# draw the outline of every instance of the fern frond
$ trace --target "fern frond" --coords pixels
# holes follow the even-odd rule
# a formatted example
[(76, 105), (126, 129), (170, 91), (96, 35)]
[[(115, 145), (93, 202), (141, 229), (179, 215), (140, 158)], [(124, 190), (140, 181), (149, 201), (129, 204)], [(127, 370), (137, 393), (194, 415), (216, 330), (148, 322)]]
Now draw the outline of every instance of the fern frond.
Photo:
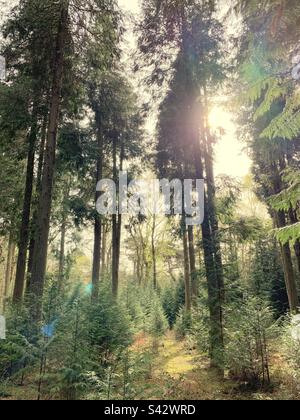
[(292, 97), (288, 99), (285, 107), (282, 113), (273, 119), (269, 125), (269, 126), (264, 129), (260, 136), (262, 138), (267, 138), (272, 139), (277, 137), (282, 138), (288, 140), (292, 140), (300, 134), (300, 94), (297, 90)]
[(252, 105), (259, 99), (260, 99), (263, 94), (264, 91), (269, 88), (272, 84), (272, 78), (268, 77), (263, 77), (265, 78), (261, 78), (254, 83), (248, 86), (248, 87), (245, 91), (240, 94), (238, 100), (242, 103), (247, 103), (248, 105)]
[(300, 221), (299, 223), (279, 229), (276, 232), (277, 239), (283, 244), (289, 243), (290, 242), (295, 243), (299, 238), (300, 240)]
[(254, 115), (254, 119), (255, 121), (266, 114), (270, 111), (273, 104), (278, 100), (286, 95), (287, 90), (287, 86), (279, 81), (279, 79), (274, 78), (272, 82), (272, 84), (270, 80), (269, 85), (269, 86), (264, 98), (263, 102), (261, 104), (257, 109)]

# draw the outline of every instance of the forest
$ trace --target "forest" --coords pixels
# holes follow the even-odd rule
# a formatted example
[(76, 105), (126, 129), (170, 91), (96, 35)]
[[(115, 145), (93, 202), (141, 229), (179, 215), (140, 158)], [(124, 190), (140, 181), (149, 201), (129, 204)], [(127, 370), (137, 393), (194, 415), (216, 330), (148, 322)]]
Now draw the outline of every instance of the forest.
[[(300, 400), (300, 2), (296, 0), (0, 0), (0, 400), (70, 401), (83, 400), (111, 401), (190, 400)], [(100, 181), (105, 180), (116, 194), (109, 199)], [(200, 223), (195, 205), (200, 199), (205, 211)], [(125, 174), (132, 187), (124, 190), (119, 180)], [(156, 195), (151, 186), (151, 180), (160, 180), (159, 189)], [(169, 209), (162, 198), (169, 186)], [(182, 197), (183, 187), (193, 187), (190, 194)], [(137, 193), (138, 180), (143, 181), (142, 195)], [(134, 204), (125, 207), (122, 198)]]

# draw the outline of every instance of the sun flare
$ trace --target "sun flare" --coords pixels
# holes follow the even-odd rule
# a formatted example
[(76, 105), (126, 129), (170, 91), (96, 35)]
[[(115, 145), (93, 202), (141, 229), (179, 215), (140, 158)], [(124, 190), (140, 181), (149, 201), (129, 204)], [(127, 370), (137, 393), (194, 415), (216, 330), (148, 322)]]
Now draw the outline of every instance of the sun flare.
[(224, 174), (235, 177), (244, 177), (250, 172), (251, 161), (245, 150), (244, 145), (237, 139), (236, 127), (233, 114), (228, 111), (226, 111), (220, 106), (214, 106), (209, 115), (209, 123), (212, 130), (219, 133), (219, 140), (216, 146), (215, 152), (216, 174), (220, 176)]

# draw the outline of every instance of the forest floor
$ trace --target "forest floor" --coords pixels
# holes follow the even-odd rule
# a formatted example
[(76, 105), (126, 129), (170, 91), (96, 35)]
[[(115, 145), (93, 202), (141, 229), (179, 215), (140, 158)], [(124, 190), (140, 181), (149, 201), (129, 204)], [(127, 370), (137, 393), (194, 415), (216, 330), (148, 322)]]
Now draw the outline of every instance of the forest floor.
[[(283, 382), (282, 370), (280, 367), (280, 360), (274, 361), (273, 372), (273, 384), (266, 389), (248, 389), (245, 383), (241, 383), (228, 379), (221, 378), (217, 372), (210, 368), (209, 361), (206, 356), (202, 356), (194, 349), (190, 349), (186, 342), (176, 340), (175, 335), (170, 332), (157, 344), (157, 348), (153, 359), (151, 371), (143, 397), (144, 399), (153, 400), (159, 399), (172, 400), (256, 400), (283, 400), (296, 399), (292, 396), (287, 384)], [(150, 346), (146, 339), (144, 346)]]
[[(285, 365), (279, 355), (272, 360), (271, 367), (272, 385), (265, 389), (249, 389), (246, 384), (235, 381), (228, 378), (224, 379), (219, 376), (217, 372), (210, 368), (208, 358), (200, 354), (185, 341), (178, 341), (174, 333), (170, 332), (165, 336), (156, 340), (143, 334), (138, 335), (129, 352), (132, 358), (134, 374), (130, 384), (132, 395), (127, 395), (126, 399), (145, 400), (200, 400), (299, 400), (299, 389), (295, 389), (287, 378)], [(29, 377), (22, 386), (10, 384), (6, 389), (8, 396), (0, 395), (0, 399), (11, 400), (37, 400), (37, 381)], [(123, 399), (121, 393), (115, 391), (108, 399)], [(40, 399), (54, 399), (44, 394)], [(92, 399), (99, 399), (100, 395), (92, 394)], [(121, 384), (116, 384), (115, 389), (122, 388)]]

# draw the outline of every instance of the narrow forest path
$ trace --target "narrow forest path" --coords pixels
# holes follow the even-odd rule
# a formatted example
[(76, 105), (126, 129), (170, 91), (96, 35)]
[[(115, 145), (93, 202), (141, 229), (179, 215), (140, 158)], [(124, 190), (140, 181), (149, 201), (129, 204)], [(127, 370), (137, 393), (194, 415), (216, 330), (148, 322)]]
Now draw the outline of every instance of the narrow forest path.
[[(289, 399), (289, 397), (280, 386), (274, 386), (273, 391), (253, 390), (247, 390), (243, 389), (243, 385), (228, 379), (223, 380), (219, 376), (216, 371), (210, 368), (209, 360), (194, 349), (190, 349), (187, 341), (178, 341), (174, 333), (169, 332), (166, 336), (160, 339), (156, 346), (155, 352), (152, 358), (149, 377), (143, 379), (140, 383), (142, 395), (142, 399), (155, 400), (221, 400), (266, 400)], [(149, 340), (142, 339), (138, 344), (139, 351), (149, 351), (153, 343)]]
[(149, 399), (162, 399), (171, 400), (175, 399), (188, 400), (218, 400), (231, 399), (231, 388), (218, 377), (217, 373), (210, 369), (208, 359), (202, 356), (195, 350), (189, 349), (186, 342), (176, 340), (175, 333), (169, 332), (166, 336), (161, 339), (157, 345), (155, 355), (152, 362), (151, 371), (144, 394)]

